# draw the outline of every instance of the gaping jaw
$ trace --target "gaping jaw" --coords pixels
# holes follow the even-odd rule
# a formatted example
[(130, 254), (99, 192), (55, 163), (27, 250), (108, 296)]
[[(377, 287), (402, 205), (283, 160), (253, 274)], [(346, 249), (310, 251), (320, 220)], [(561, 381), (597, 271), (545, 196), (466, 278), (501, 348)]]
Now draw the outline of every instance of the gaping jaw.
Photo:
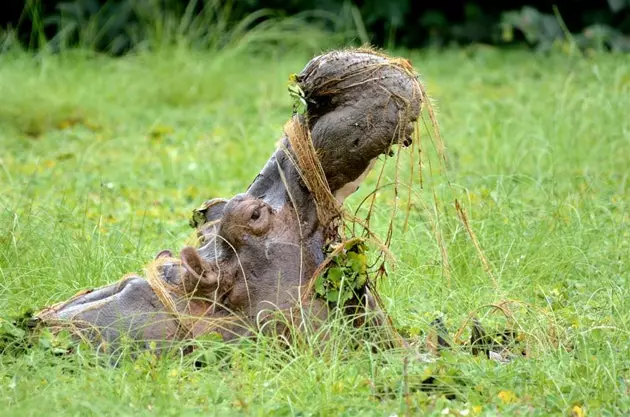
[[(123, 333), (138, 341), (190, 339), (209, 331), (218, 331), (227, 339), (249, 333), (260, 324), (261, 313), (269, 309), (284, 310), (302, 301), (302, 291), (324, 259), (324, 229), (328, 227), (319, 215), (317, 198), (304, 180), (305, 167), (296, 165), (302, 151), (291, 146), (295, 138), (284, 136), (280, 145), (245, 193), (228, 200), (212, 199), (195, 219), (202, 245), (198, 248), (186, 247), (180, 253), (179, 259), (171, 258), (169, 253), (161, 253), (145, 279), (138, 277), (125, 278), (117, 283), (76, 296), (66, 302), (43, 310), (38, 316), (43, 323), (75, 323), (80, 328), (96, 332), (106, 341), (114, 341)], [(367, 51), (336, 51), (314, 58), (297, 77), (308, 104), (307, 114), (294, 116), (293, 124), (307, 129), (330, 192), (339, 204), (355, 192), (379, 156), (390, 152), (392, 145), (410, 143), (413, 123), (418, 116), (422, 99), (421, 90), (407, 63)]]

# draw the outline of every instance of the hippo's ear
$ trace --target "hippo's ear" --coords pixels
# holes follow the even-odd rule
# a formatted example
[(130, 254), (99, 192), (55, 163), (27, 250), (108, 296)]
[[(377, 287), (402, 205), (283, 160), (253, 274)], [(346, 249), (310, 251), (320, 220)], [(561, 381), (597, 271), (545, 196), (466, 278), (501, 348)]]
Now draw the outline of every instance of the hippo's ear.
[(194, 248), (190, 246), (186, 246), (181, 250), (180, 255), (182, 265), (188, 273), (198, 280), (201, 279), (205, 271), (204, 262)]
[(193, 247), (187, 246), (182, 249), (180, 253), (181, 264), (185, 271), (183, 279), (183, 283), (186, 293), (201, 296), (210, 296), (218, 289), (218, 279), (214, 270), (209, 263), (201, 258), (198, 253)]

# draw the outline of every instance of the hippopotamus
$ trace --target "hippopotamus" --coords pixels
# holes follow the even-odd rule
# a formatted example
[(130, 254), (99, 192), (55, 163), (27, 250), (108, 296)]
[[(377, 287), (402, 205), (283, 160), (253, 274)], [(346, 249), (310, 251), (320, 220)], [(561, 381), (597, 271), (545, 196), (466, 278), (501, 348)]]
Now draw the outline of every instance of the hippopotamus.
[[(329, 52), (315, 57), (294, 78), (299, 98), (306, 106), (304, 112), (294, 111), (275, 150), (245, 192), (228, 199), (214, 198), (206, 201), (196, 214), (192, 223), (197, 229), (198, 245), (183, 247), (177, 255), (163, 250), (147, 265), (145, 277), (131, 274), (110, 285), (81, 292), (68, 300), (43, 309), (35, 315), (39, 324), (54, 328), (72, 328), (74, 332), (102, 346), (112, 346), (122, 339), (132, 340), (146, 347), (161, 343), (193, 339), (212, 332), (229, 341), (267, 331), (281, 331), (291, 324), (303, 329), (327, 319), (331, 305), (308, 290), (325, 257), (324, 246), (338, 238), (336, 231), (341, 225), (344, 199), (356, 191), (378, 158), (391, 154), (393, 146), (408, 146), (425, 96), (409, 61), (366, 49), (348, 49)], [(378, 311), (378, 305), (366, 287), (358, 297), (366, 310)]]

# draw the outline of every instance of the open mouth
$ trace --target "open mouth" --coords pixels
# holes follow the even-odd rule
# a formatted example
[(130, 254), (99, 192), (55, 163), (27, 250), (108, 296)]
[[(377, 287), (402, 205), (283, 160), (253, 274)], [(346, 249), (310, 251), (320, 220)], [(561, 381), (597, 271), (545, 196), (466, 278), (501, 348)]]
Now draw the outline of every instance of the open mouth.
[[(342, 218), (340, 205), (359, 188), (380, 156), (389, 152), (393, 143), (409, 147), (422, 100), (417, 80), (404, 68), (380, 54), (349, 50), (332, 52), (312, 60), (298, 78), (302, 89), (312, 102), (322, 99), (322, 105), (313, 107), (318, 114), (294, 115), (286, 126), (299, 138), (286, 132), (280, 145), (245, 193), (230, 199), (212, 199), (194, 213), (192, 224), (200, 232), (200, 248), (184, 247), (176, 260), (170, 251), (161, 251), (147, 270), (147, 277), (131, 276), (113, 284), (78, 294), (67, 301), (45, 309), (37, 315), (44, 324), (67, 322), (98, 329), (107, 341), (126, 333), (138, 340), (178, 339), (194, 337), (213, 327), (195, 324), (212, 320), (256, 318), (266, 306), (287, 306), (299, 300), (299, 287), (309, 283), (324, 260), (325, 240), (339, 241), (339, 225), (333, 219)], [(360, 294), (369, 293), (365, 287)]]

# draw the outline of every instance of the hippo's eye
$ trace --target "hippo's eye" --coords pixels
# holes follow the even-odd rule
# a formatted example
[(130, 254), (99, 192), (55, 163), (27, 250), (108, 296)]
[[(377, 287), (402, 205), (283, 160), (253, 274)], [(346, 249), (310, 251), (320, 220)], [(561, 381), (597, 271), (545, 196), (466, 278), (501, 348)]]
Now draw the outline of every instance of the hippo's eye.
[(251, 217), (252, 220), (257, 220), (260, 216), (261, 213), (260, 208), (257, 208), (252, 212)]

